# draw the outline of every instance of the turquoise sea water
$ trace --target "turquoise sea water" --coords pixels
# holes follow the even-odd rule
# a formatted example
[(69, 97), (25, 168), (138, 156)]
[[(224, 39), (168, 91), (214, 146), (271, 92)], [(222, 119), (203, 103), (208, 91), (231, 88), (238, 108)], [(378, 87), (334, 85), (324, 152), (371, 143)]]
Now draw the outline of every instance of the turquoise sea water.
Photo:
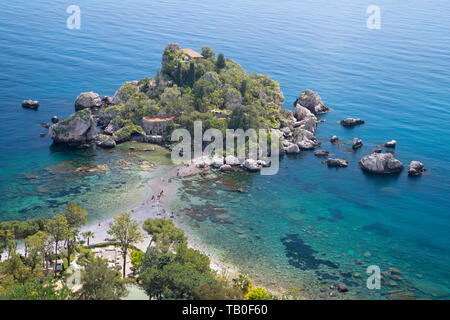
[[(186, 228), (213, 247), (223, 259), (238, 263), (260, 281), (305, 284), (316, 297), (329, 294), (319, 290), (337, 282), (346, 282), (350, 289), (347, 297), (377, 298), (405, 292), (419, 298), (448, 298), (450, 285), (450, 199), (450, 171), (448, 164), (450, 125), (450, 29), (448, 1), (376, 1), (381, 9), (381, 30), (368, 30), (366, 9), (374, 1), (236, 1), (158, 1), (25, 1), (2, 1), (0, 13), (0, 116), (2, 127), (0, 138), (0, 220), (21, 219), (38, 215), (52, 215), (69, 200), (86, 204), (93, 217), (103, 214), (118, 203), (131, 202), (143, 189), (143, 177), (131, 170), (115, 170), (109, 154), (99, 151), (67, 151), (52, 147), (49, 137), (39, 138), (40, 122), (48, 122), (53, 114), (63, 118), (74, 112), (73, 101), (80, 92), (93, 90), (102, 95), (111, 95), (123, 82), (154, 75), (160, 66), (161, 53), (166, 43), (173, 42), (199, 50), (205, 44), (239, 62), (246, 70), (268, 74), (280, 83), (288, 108), (303, 89), (309, 88), (319, 92), (327, 105), (333, 109), (319, 126), (317, 135), (327, 150), (350, 161), (348, 169), (329, 169), (310, 153), (283, 158), (279, 172), (276, 176), (242, 175), (232, 181), (212, 179), (186, 185), (188, 196), (178, 206), (186, 215)], [(412, 160), (421, 160), (429, 170), (419, 179), (408, 178), (406, 172), (394, 177), (380, 177), (363, 174), (356, 162), (377, 145), (392, 139), (397, 139), (396, 157), (406, 165)], [(365, 266), (378, 264), (383, 272), (393, 267), (403, 271), (402, 280), (385, 278), (381, 291), (368, 291), (365, 286)], [(72, 169), (86, 165), (109, 163), (113, 170), (103, 174), (82, 177), (46, 175), (53, 166)], [(333, 134), (348, 142), (355, 136), (364, 140), (364, 147), (353, 154), (326, 142)], [(71, 3), (81, 7), (81, 30), (66, 29), (67, 8)], [(350, 116), (365, 119), (367, 124), (353, 129), (342, 128), (337, 121)], [(114, 196), (98, 209), (98, 198), (111, 192), (111, 181), (116, 181), (118, 193), (127, 199), (118, 200)], [(39, 111), (22, 110), (19, 103), (26, 98), (41, 100)], [(196, 218), (180, 208), (192, 205), (202, 214)], [(226, 191), (237, 182), (248, 192), (242, 193)], [(196, 188), (203, 190), (202, 198), (194, 197)], [(353, 273), (361, 273), (363, 278), (354, 278)], [(26, 175), (37, 175), (41, 181)]]

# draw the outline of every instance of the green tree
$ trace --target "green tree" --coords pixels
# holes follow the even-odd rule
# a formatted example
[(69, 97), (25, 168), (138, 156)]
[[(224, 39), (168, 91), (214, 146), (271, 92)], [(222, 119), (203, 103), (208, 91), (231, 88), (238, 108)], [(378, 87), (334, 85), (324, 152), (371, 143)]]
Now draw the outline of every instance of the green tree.
[(68, 266), (70, 266), (72, 252), (77, 242), (79, 231), (82, 225), (86, 224), (87, 220), (88, 212), (81, 207), (73, 203), (68, 203), (65, 210), (64, 215), (66, 218), (68, 225), (68, 231), (66, 235), (67, 256)]
[(87, 300), (118, 300), (128, 294), (125, 283), (121, 278), (120, 273), (114, 270), (109, 269), (106, 261), (99, 258), (95, 258), (89, 262), (81, 274), (81, 281), (82, 287), (80, 295), (80, 299)]
[(246, 275), (240, 274), (239, 274), (237, 278), (232, 279), (233, 285), (238, 288), (245, 294), (247, 294), (251, 283), (249, 279)]
[(61, 285), (55, 279), (49, 278), (43, 278), (30, 281), (24, 283), (16, 282), (12, 288), (6, 293), (0, 296), (0, 300), (66, 300), (70, 293), (69, 289), (64, 283), (61, 288)]
[(183, 230), (175, 227), (173, 220), (167, 219), (148, 219), (144, 221), (143, 228), (151, 237), (151, 241), (150, 246), (153, 241), (158, 242), (161, 246), (161, 248), (165, 248), (166, 251), (171, 247), (169, 246), (185, 243), (187, 240)]
[(123, 260), (123, 277), (127, 276), (126, 275), (126, 261), (128, 249), (133, 245), (138, 242), (142, 239), (142, 234), (139, 230), (138, 224), (136, 220), (132, 219), (129, 213), (123, 212), (114, 218), (114, 223), (110, 224), (110, 228), (107, 233), (112, 236), (114, 240), (118, 242), (121, 248)]
[(141, 280), (143, 281), (143, 286), (148, 295), (151, 297), (159, 299), (192, 299), (196, 298), (195, 291), (201, 284), (211, 284), (216, 283), (215, 279), (209, 274), (202, 274), (194, 268), (190, 266), (177, 263), (171, 263), (166, 265), (161, 269), (157, 269), (153, 268), (144, 270), (141, 276)]
[(87, 246), (91, 245), (90, 244), (90, 239), (95, 237), (95, 234), (91, 231), (87, 231), (83, 233), (82, 234), (83, 238), (86, 239), (87, 243)]
[(253, 129), (257, 129), (260, 127), (259, 122), (259, 117), (258, 113), (254, 107), (250, 106), (238, 106), (234, 108), (229, 120), (228, 127), (232, 129), (240, 129), (247, 130), (251, 128)]
[(226, 63), (225, 59), (224, 54), (220, 53), (218, 56), (216, 63), (216, 68), (219, 70), (223, 69), (224, 67), (225, 69)]
[(243, 98), (244, 97), (245, 97), (247, 91), (248, 81), (247, 79), (244, 79), (241, 84), (240, 88), (240, 92)]
[(46, 242), (48, 239), (48, 234), (43, 231), (39, 231), (33, 235), (29, 236), (25, 239), (25, 243), (27, 244), (29, 253), (28, 256), (31, 265), (31, 269), (34, 270), (37, 265), (41, 262), (43, 268), (47, 259)]
[(201, 55), (206, 59), (216, 58), (215, 57), (215, 53), (211, 48), (210, 46), (204, 46), (201, 51)]
[(74, 228), (77, 229), (86, 224), (87, 223), (87, 219), (88, 213), (86, 210), (79, 206), (73, 203), (68, 203), (65, 210), (64, 214), (67, 220), (67, 222), (70, 228)]
[(139, 250), (133, 250), (131, 253), (131, 262), (136, 271), (139, 271), (141, 267), (142, 263), (142, 259), (145, 254), (143, 251)]
[(175, 83), (179, 86), (182, 86), (183, 78), (183, 72), (182, 65), (180, 61), (177, 62), (177, 67), (175, 73), (175, 80), (174, 78)]
[(33, 279), (34, 275), (30, 267), (26, 266), (23, 262), (20, 255), (16, 253), (12, 253), (11, 257), (0, 264), (0, 273), (12, 276), (14, 280), (24, 284), (25, 282)]
[(208, 256), (204, 255), (198, 250), (191, 248), (187, 247), (186, 243), (184, 243), (178, 247), (176, 253), (174, 261), (184, 265), (190, 266), (199, 272), (205, 274), (211, 273), (210, 264), (210, 260)]
[(0, 230), (0, 252), (1, 252), (6, 249), (7, 253), (8, 251), (8, 256), (6, 257), (10, 258), (12, 254), (16, 253), (16, 239), (15, 234), (13, 229), (3, 229), (5, 230)]
[(56, 215), (48, 222), (47, 227), (47, 231), (53, 240), (54, 246), (55, 261), (54, 262), (54, 271), (55, 277), (57, 272), (57, 265), (56, 261), (58, 258), (58, 253), (59, 245), (61, 241), (65, 240), (70, 232), (69, 224), (65, 215), (61, 214), (62, 215)]
[(189, 87), (193, 87), (196, 77), (195, 64), (192, 62), (191, 62), (188, 70), (186, 73), (184, 84)]

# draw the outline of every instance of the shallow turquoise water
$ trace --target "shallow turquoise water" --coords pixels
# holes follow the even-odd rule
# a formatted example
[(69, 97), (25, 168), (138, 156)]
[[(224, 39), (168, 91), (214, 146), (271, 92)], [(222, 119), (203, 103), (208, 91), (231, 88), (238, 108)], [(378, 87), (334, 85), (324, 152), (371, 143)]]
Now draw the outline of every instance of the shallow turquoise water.
[[(109, 177), (128, 182), (123, 187), (133, 191), (143, 180), (133, 178), (133, 174), (115, 177), (112, 173), (75, 180), (72, 175), (69, 184), (74, 190), (64, 195), (55, 190), (49, 198), (45, 192), (39, 195), (26, 175), (42, 172), (45, 168), (70, 159), (81, 165), (109, 162), (108, 155), (95, 151), (62, 152), (52, 148), (50, 138), (39, 138), (40, 122), (48, 122), (51, 116), (65, 117), (73, 112), (73, 101), (80, 92), (93, 90), (102, 95), (111, 95), (123, 82), (154, 75), (159, 67), (162, 49), (167, 42), (179, 42), (182, 46), (197, 49), (206, 44), (236, 60), (247, 70), (269, 74), (281, 84), (288, 109), (302, 89), (309, 88), (319, 92), (332, 111), (323, 117), (327, 121), (319, 125), (318, 136), (324, 142), (334, 133), (347, 142), (356, 136), (363, 139), (365, 146), (353, 154), (326, 143), (323, 147), (350, 160), (350, 167), (340, 170), (330, 170), (310, 153), (283, 158), (279, 174), (271, 177), (251, 176), (245, 183), (248, 193), (222, 191), (209, 195), (214, 206), (222, 207), (234, 224), (213, 223), (210, 219), (188, 222), (200, 237), (224, 252), (226, 258), (238, 262), (256, 275), (273, 267), (273, 273), (287, 282), (323, 283), (323, 287), (343, 279), (359, 283), (351, 285), (349, 295), (378, 297), (380, 293), (366, 291), (363, 279), (346, 278), (340, 272), (364, 273), (364, 268), (354, 262), (361, 258), (365, 265), (376, 264), (384, 271), (391, 267), (401, 269), (404, 279), (395, 287), (382, 289), (384, 294), (398, 287), (413, 292), (418, 297), (441, 298), (450, 286), (449, 256), (450, 246), (449, 192), (450, 188), (448, 163), (450, 124), (450, 30), (448, 1), (377, 1), (382, 11), (382, 30), (366, 29), (366, 8), (373, 3), (368, 1), (263, 1), (197, 1), (194, 6), (182, 1), (76, 1), (82, 11), (82, 29), (77, 31), (65, 28), (67, 1), (4, 1), (0, 15), (0, 115), (2, 126), (0, 164), (0, 219), (13, 219), (52, 214), (69, 199), (86, 205), (95, 217), (108, 209), (97, 210), (96, 191), (109, 192)], [(412, 160), (421, 160), (429, 170), (422, 178), (410, 179), (405, 173), (395, 177), (375, 177), (363, 174), (356, 163), (376, 145), (391, 139), (397, 139), (396, 157), (406, 165)], [(339, 265), (338, 269), (314, 260), (305, 271), (288, 258), (296, 252), (293, 248), (303, 248), (305, 256), (323, 259)], [(336, 121), (349, 116), (364, 118), (366, 125), (350, 130), (340, 127)], [(38, 99), (42, 103), (39, 111), (22, 110), (19, 103), (26, 98)], [(50, 180), (52, 187), (63, 189), (68, 186), (68, 181)], [(61, 201), (53, 208), (47, 200)]]

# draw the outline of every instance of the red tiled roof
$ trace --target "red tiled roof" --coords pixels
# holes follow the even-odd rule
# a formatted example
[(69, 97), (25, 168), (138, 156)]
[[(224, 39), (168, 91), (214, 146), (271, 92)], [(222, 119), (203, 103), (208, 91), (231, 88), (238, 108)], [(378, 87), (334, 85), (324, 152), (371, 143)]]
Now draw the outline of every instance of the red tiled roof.
[(174, 120), (175, 118), (176, 117), (171, 117), (161, 118), (157, 117), (153, 118), (148, 117), (144, 117), (144, 120), (152, 122), (167, 121)]
[(192, 59), (199, 58), (203, 58), (203, 56), (195, 51), (191, 49), (182, 49), (182, 51), (186, 54)]

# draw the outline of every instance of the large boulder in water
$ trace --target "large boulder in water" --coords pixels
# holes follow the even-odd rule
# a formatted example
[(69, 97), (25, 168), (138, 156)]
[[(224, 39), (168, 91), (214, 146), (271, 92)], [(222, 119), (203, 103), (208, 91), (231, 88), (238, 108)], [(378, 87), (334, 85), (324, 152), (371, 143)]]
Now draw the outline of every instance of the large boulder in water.
[(54, 140), (55, 143), (65, 144), (71, 147), (83, 148), (84, 147), (89, 147), (95, 139), (94, 135), (96, 131), (96, 122), (92, 115), (90, 109), (85, 109), (75, 113), (65, 120), (55, 124), (50, 127), (49, 130), (50, 137)]
[(300, 149), (298, 145), (293, 143), (290, 143), (290, 141), (284, 149), (285, 153), (288, 154), (296, 154), (300, 153)]
[(425, 170), (424, 167), (423, 163), (422, 163), (418, 161), (411, 161), (410, 166), (409, 164), (408, 172), (409, 176), (418, 176), (422, 175)]
[(300, 105), (306, 108), (312, 112), (314, 114), (320, 114), (327, 113), (330, 109), (323, 103), (321, 98), (319, 94), (311, 90), (308, 89), (303, 91), (297, 99), (294, 104), (294, 106)]
[(40, 104), (39, 105), (39, 101), (31, 100), (24, 100), (22, 103), (22, 107), (25, 108), (30, 109), (37, 110)]
[(318, 150), (314, 152), (314, 155), (317, 157), (328, 157), (330, 153), (329, 151), (325, 150)]
[(395, 159), (391, 153), (373, 153), (362, 158), (359, 162), (360, 167), (365, 171), (372, 173), (379, 174), (388, 174), (401, 172), (403, 169), (403, 164), (399, 160)]
[(312, 150), (320, 146), (321, 144), (314, 135), (314, 134), (307, 130), (302, 129), (296, 130), (294, 136), (294, 140), (295, 142), (301, 150)]
[(393, 140), (389, 141), (381, 145), (383, 147), (391, 148), (395, 148), (396, 146), (396, 140)]
[(328, 166), (329, 167), (337, 167), (335, 168), (343, 167), (347, 167), (348, 165), (348, 160), (344, 159), (339, 159), (329, 158), (326, 163)]
[(341, 119), (340, 124), (345, 127), (352, 127), (358, 125), (364, 124), (365, 122), (365, 121), (358, 118), (348, 118), (344, 120), (342, 120)]
[(112, 136), (102, 134), (98, 134), (96, 138), (96, 145), (99, 147), (107, 149), (108, 148), (113, 148), (116, 146), (116, 142), (114, 140)]
[(102, 101), (100, 97), (97, 93), (91, 92), (84, 92), (86, 93), (82, 93), (76, 98), (75, 105), (75, 111), (77, 111), (89, 108), (100, 108), (102, 105)]
[(225, 163), (228, 165), (232, 166), (236, 166), (240, 165), (240, 161), (239, 160), (236, 156), (232, 155), (229, 155), (225, 157)]
[(246, 159), (243, 164), (243, 166), (246, 170), (251, 171), (257, 171), (261, 170), (261, 165), (259, 165), (257, 160), (251, 159)]

